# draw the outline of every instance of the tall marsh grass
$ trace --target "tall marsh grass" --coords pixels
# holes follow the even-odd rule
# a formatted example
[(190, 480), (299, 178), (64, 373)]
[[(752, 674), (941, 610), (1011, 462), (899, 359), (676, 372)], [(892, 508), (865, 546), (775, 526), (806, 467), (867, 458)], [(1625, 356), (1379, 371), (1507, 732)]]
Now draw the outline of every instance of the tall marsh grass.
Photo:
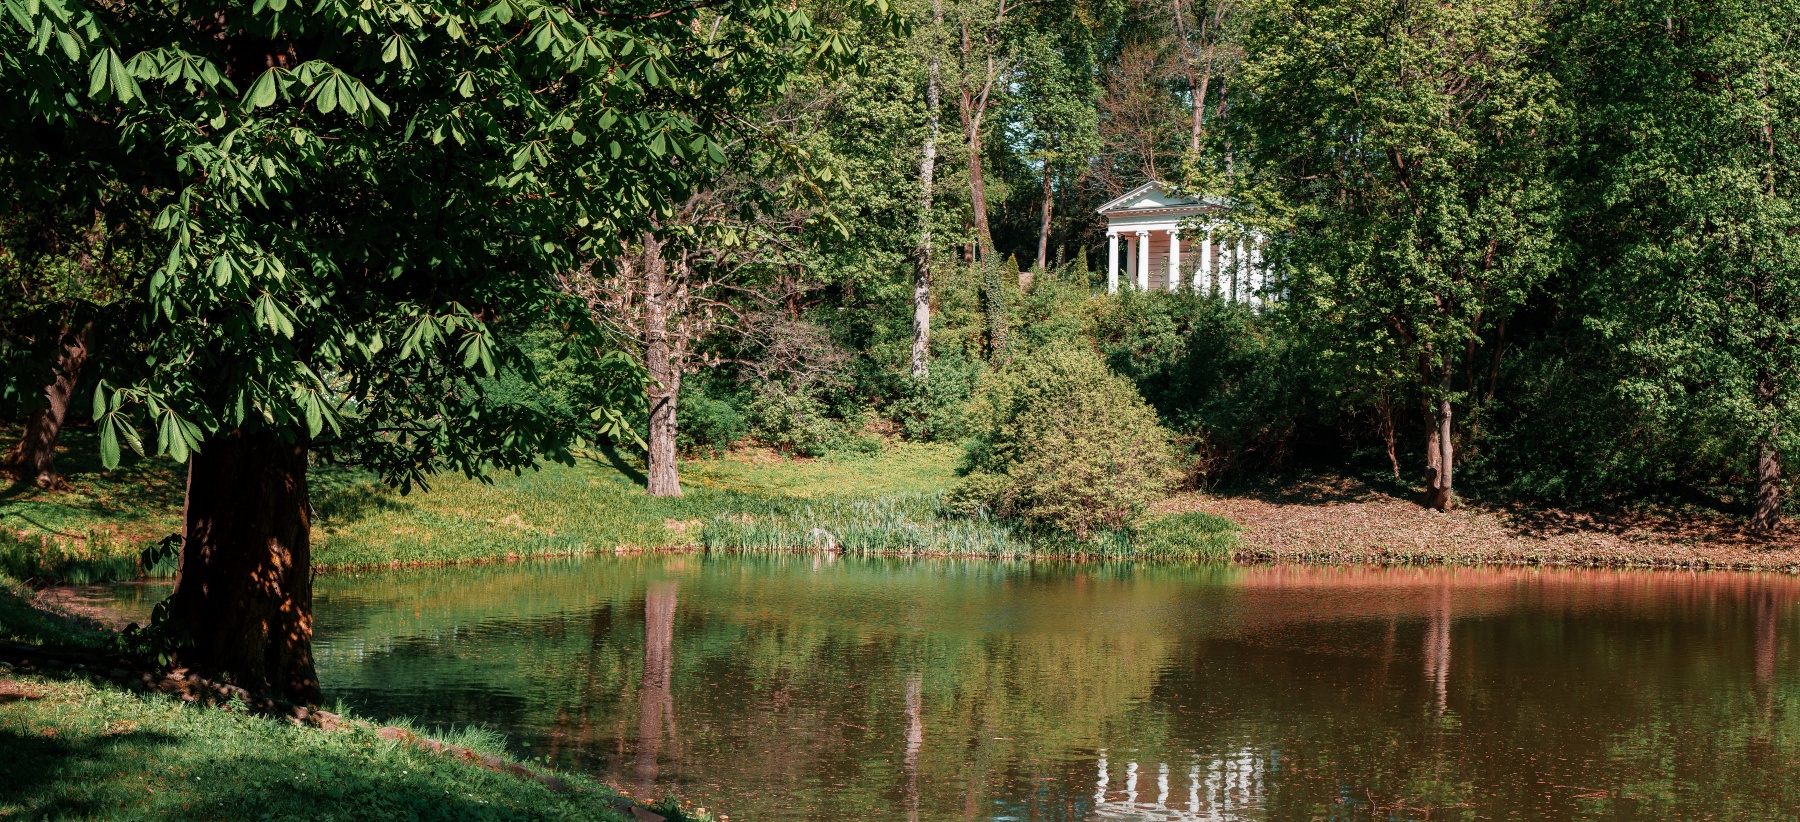
[(1135, 528), (1104, 533), (1084, 542), (1058, 532), (1024, 529), (980, 511), (970, 517), (947, 508), (942, 494), (912, 494), (865, 498), (771, 498), (741, 503), (734, 511), (715, 513), (704, 521), (699, 543), (709, 551), (742, 552), (806, 551), (833, 548), (847, 553), (898, 556), (948, 556), (996, 558), (1073, 557), (1100, 559), (1230, 559), (1237, 540), (1237, 527), (1223, 518), (1201, 513), (1180, 514), (1150, 519)]

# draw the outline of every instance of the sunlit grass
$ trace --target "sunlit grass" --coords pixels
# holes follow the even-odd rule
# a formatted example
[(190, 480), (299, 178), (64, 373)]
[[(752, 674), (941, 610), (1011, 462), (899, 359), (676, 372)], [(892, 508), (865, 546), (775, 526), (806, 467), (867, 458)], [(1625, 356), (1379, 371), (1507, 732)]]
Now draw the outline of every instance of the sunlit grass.
[[(575, 819), (592, 820), (625, 819), (610, 806), (611, 792), (580, 777), (558, 774), (574, 791), (559, 793), (534, 780), (501, 773), (376, 735), (374, 726), (356, 722), (346, 731), (324, 732), (225, 710), (196, 708), (162, 695), (138, 695), (80, 680), (0, 676), (8, 696), (0, 696), (0, 773), (6, 774), (6, 789), (0, 792), (0, 817), (112, 819)], [(499, 744), (492, 733), (457, 733), (455, 744), (474, 742), (486, 750)]]
[[(541, 470), (498, 474), (484, 481), (446, 474), (405, 496), (383, 487), (370, 475), (331, 466), (314, 467), (309, 476), (314, 517), (314, 565), (325, 569), (448, 564), (635, 550), (686, 548), (763, 551), (808, 549), (826, 534), (844, 550), (857, 552), (1002, 557), (1057, 556), (1208, 558), (1228, 555), (1236, 534), (1213, 524), (1167, 518), (1143, 524), (1136, 539), (1127, 533), (1084, 544), (1044, 534), (1025, 534), (1003, 522), (946, 514), (936, 500), (954, 482), (961, 451), (953, 445), (894, 442), (875, 455), (834, 455), (818, 459), (789, 459), (758, 448), (682, 463), (683, 498), (657, 499), (644, 494), (641, 460), (616, 453), (589, 453), (574, 466), (546, 465)], [(83, 459), (92, 437), (76, 432), (61, 465), (73, 489), (53, 492), (14, 484), (0, 501), (0, 573), (41, 584), (101, 582), (174, 572), (172, 566), (146, 568), (139, 558), (144, 548), (180, 529), (182, 467), (168, 460), (138, 460), (109, 473)]]

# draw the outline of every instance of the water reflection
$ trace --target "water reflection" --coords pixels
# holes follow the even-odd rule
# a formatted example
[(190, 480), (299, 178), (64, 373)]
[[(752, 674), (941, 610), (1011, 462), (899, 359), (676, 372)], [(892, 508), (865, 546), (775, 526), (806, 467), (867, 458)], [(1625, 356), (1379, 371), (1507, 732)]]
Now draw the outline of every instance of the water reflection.
[(1799, 578), (1777, 575), (1529, 569), (1230, 568), (797, 558), (610, 557), (519, 566), (321, 576), (317, 581), (318, 657), (327, 690), (368, 714), (401, 713), (434, 722), (484, 724), (506, 732), (521, 752), (657, 794), (673, 789), (740, 819), (1151, 819), (1800, 818), (1800, 690), (1792, 673)]
[(653, 789), (657, 783), (659, 758), (666, 734), (674, 758), (678, 758), (678, 744), (672, 688), (674, 657), (674, 625), (677, 583), (669, 580), (649, 583), (645, 599), (645, 622), (643, 668), (638, 696), (639, 710), (634, 775), (640, 788)]
[(1185, 768), (1185, 805), (1178, 795), (1176, 804), (1171, 805), (1171, 765), (1167, 762), (1155, 762), (1154, 802), (1139, 795), (1140, 764), (1134, 760), (1124, 764), (1124, 787), (1112, 791), (1109, 761), (1105, 751), (1100, 752), (1092, 817), (1098, 819), (1167, 822), (1211, 822), (1259, 818), (1264, 794), (1264, 777), (1268, 761), (1260, 752), (1242, 749), (1225, 756), (1211, 758), (1203, 764), (1197, 756)]

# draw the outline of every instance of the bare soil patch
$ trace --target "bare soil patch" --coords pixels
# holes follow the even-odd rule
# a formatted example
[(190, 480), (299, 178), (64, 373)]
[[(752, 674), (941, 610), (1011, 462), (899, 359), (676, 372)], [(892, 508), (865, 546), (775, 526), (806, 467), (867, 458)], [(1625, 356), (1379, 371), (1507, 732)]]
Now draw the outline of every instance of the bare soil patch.
[(1800, 571), (1800, 531), (1790, 527), (1771, 536), (1749, 534), (1737, 519), (1711, 512), (1669, 511), (1590, 513), (1547, 508), (1470, 505), (1444, 514), (1427, 509), (1417, 499), (1400, 497), (1349, 478), (1312, 479), (1272, 492), (1220, 495), (1187, 493), (1158, 504), (1158, 513), (1203, 511), (1230, 519), (1244, 528), (1236, 558), (1244, 562), (1273, 562), (1415, 564), (1508, 564)]

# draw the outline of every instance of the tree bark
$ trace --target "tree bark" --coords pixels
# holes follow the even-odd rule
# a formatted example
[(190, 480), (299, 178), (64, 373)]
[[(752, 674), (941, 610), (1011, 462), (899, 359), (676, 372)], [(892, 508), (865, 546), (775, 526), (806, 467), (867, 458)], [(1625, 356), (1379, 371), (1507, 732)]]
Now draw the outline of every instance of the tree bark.
[(1441, 394), (1436, 403), (1434, 418), (1434, 427), (1429, 440), (1427, 499), (1428, 507), (1442, 511), (1449, 511), (1454, 505), (1453, 478), (1454, 469), (1453, 410), (1448, 394), (1451, 388), (1453, 371), (1447, 358), (1441, 372), (1440, 386)]
[(997, 264), (989, 221), (982, 167), (982, 151), (981, 128), (993, 80), (992, 55), (988, 59), (989, 64), (988, 81), (978, 94), (970, 88), (968, 64), (973, 55), (973, 44), (967, 22), (961, 24), (962, 81), (960, 89), (959, 106), (968, 153), (967, 162), (968, 166), (972, 216), (976, 232), (979, 258), (985, 264)]
[(1749, 524), (1751, 530), (1765, 533), (1773, 531), (1780, 526), (1782, 520), (1781, 511), (1782, 498), (1781, 469), (1776, 443), (1779, 425), (1771, 425), (1766, 438), (1758, 444), (1756, 464), (1756, 496), (1754, 508)]
[(649, 410), (647, 470), (647, 491), (653, 497), (677, 497), (682, 495), (677, 472), (676, 449), (677, 420), (676, 411), (681, 375), (675, 363), (668, 330), (670, 300), (667, 262), (663, 256), (661, 243), (650, 231), (643, 232), (645, 284), (643, 328), (645, 347), (645, 364), (648, 380), (646, 391)]
[(310, 547), (310, 511), (306, 473), (308, 448), (304, 441), (285, 442), (275, 430), (239, 430), (211, 436), (189, 460), (183, 551), (171, 604), (173, 620), (192, 642), (176, 652), (178, 663), (209, 678), (231, 681), (252, 692), (270, 693), (301, 704), (317, 704), (321, 695), (311, 650), (312, 606)]
[[(1037, 267), (1047, 272), (1050, 264), (1048, 257), (1048, 243), (1052, 219), (1053, 201), (1052, 170), (1050, 161), (1047, 156), (1044, 163), (1042, 186), (1042, 205), (1037, 256)], [(1031, 272), (1021, 271), (1021, 291), (1029, 288), (1032, 276)]]
[(84, 325), (78, 330), (64, 325), (60, 332), (51, 382), (43, 388), (48, 405), (30, 415), (20, 441), (8, 456), (6, 464), (19, 480), (32, 482), (41, 488), (52, 488), (63, 484), (54, 467), (55, 452), (61, 429), (65, 423), (70, 402), (89, 351), (91, 325)]
[(915, 251), (913, 309), (913, 337), (911, 355), (911, 372), (916, 379), (924, 380), (928, 378), (931, 310), (930, 302), (931, 225), (934, 189), (934, 177), (940, 119), (940, 83), (939, 60), (935, 38), (942, 25), (942, 0), (933, 0), (934, 39), (928, 62), (927, 102), (928, 110), (928, 127), (920, 166), (921, 180), (921, 225), (919, 242)]

